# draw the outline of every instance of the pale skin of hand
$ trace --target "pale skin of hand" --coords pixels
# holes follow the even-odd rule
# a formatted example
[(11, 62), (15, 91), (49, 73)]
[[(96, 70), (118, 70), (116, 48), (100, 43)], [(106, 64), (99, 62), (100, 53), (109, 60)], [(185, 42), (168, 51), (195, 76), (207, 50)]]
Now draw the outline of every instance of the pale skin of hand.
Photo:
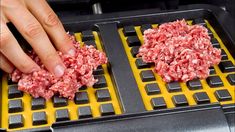
[(50, 72), (56, 76), (59, 77), (63, 75), (66, 68), (60, 58), (56, 52), (56, 49), (66, 54), (75, 55), (75, 50), (72, 43), (72, 40), (70, 40), (62, 24), (54, 12), (45, 0), (0, 0), (0, 37), (0, 68), (6, 72), (11, 73), (15, 67), (24, 73), (30, 73), (39, 70), (39, 66), (22, 50), (19, 44), (16, 39), (8, 28), (6, 23), (11, 22), (28, 42), (37, 54), (43, 63)]

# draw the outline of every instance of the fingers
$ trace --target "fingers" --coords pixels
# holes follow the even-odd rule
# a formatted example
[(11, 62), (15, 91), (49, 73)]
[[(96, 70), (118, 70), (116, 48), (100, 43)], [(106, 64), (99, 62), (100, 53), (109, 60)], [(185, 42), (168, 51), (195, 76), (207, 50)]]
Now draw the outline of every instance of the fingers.
[(67, 53), (73, 55), (75, 54), (75, 51), (72, 42), (72, 40), (70, 40), (67, 34), (64, 29), (62, 24), (55, 13), (54, 12), (49, 6), (45, 0), (35, 0), (37, 1), (30, 0), (26, 0), (26, 4), (32, 13), (39, 21), (49, 35), (51, 39), (54, 43), (58, 50), (62, 51), (63, 53)]
[(20, 4), (18, 7), (13, 10), (5, 10), (6, 17), (12, 22), (23, 36), (29, 43), (32, 47), (48, 70), (56, 76), (59, 77), (63, 75), (64, 73), (65, 67), (57, 53), (49, 39), (46, 33), (43, 29), (43, 28), (33, 15), (24, 7)]
[[(9, 61), (13, 63), (17, 68), (23, 72), (28, 73), (33, 72), (31, 71), (37, 70), (39, 69), (38, 65), (28, 56), (26, 55), (19, 45), (17, 41), (12, 34), (2, 19), (1, 21), (1, 29), (0, 34), (1, 38), (0, 43), (0, 51), (3, 55), (1, 55), (1, 64), (2, 62), (1, 67), (2, 68), (8, 72), (10, 72), (12, 66), (10, 65)], [(5, 67), (9, 65), (9, 69)], [(4, 54), (5, 57), (3, 57)], [(7, 59), (4, 58), (7, 57)]]
[(5, 57), (4, 58), (3, 54), (0, 53), (0, 68), (6, 72), (8, 73), (12, 73), (14, 69), (14, 68), (13, 64)]

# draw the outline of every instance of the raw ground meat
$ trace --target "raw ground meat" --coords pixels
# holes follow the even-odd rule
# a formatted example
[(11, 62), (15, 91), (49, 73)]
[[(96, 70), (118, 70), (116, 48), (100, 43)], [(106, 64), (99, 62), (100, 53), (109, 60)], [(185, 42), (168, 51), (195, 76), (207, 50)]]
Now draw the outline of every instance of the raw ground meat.
[(185, 20), (176, 21), (167, 23), (161, 25), (157, 28), (144, 31), (144, 44), (140, 47), (138, 57), (142, 57), (143, 61), (149, 63), (154, 63), (155, 65), (154, 71), (158, 73), (162, 77), (165, 82), (177, 81), (181, 81), (185, 82), (197, 78), (204, 79), (209, 76), (209, 67), (219, 63), (221, 60), (221, 50), (213, 47), (210, 40), (211, 39), (206, 28), (200, 25), (188, 25)]
[(48, 100), (55, 94), (59, 94), (62, 97), (73, 99), (75, 94), (81, 86), (91, 86), (97, 81), (92, 74), (93, 70), (95, 70), (99, 65), (107, 63), (107, 59), (105, 53), (101, 52), (97, 50), (92, 46), (81, 46), (79, 42), (75, 42), (74, 36), (71, 36), (71, 39), (73, 39), (75, 48), (76, 48), (76, 52), (75, 56), (71, 56), (66, 54), (62, 54), (59, 50), (58, 53), (67, 68), (63, 76), (59, 78), (57, 78), (50, 73), (41, 62), (38, 56), (37, 56), (34, 51), (29, 52), (30, 57), (41, 67), (41, 70), (29, 74), (25, 74), (16, 69), (11, 75), (13, 81), (18, 82), (18, 89), (22, 91), (26, 92), (30, 94), (36, 98), (40, 96)]

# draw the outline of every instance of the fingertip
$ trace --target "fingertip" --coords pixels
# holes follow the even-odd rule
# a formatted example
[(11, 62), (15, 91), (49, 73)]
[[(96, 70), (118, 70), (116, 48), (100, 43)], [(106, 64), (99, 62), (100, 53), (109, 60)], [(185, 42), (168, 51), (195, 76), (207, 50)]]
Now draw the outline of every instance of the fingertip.
[[(63, 38), (64, 36), (64, 38), (60, 40), (55, 40), (55, 44), (58, 50), (64, 53), (65, 54), (71, 55), (74, 56), (76, 52), (76, 50), (73, 43), (73, 39), (72, 41), (71, 38), (66, 34), (64, 34)], [(59, 42), (56, 42), (57, 41)]]
[(30, 73), (37, 71), (39, 71), (41, 68), (37, 65), (35, 65), (30, 71), (32, 72)]

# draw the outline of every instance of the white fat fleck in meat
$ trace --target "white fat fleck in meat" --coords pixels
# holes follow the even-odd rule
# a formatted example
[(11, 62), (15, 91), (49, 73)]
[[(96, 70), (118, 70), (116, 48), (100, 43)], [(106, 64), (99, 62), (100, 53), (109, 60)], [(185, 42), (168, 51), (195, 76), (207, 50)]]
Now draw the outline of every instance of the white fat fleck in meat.
[(197, 61), (199, 60), (195, 59), (191, 61), (193, 62), (191, 63), (197, 64), (199, 62)]
[[(188, 25), (185, 20), (179, 20), (163, 24), (156, 28), (144, 31), (144, 44), (140, 47), (138, 57), (142, 57), (143, 61), (149, 63), (155, 62), (155, 71), (162, 77), (164, 81), (168, 82), (173, 81), (181, 81), (185, 82), (192, 79), (196, 78), (200, 78), (204, 79), (209, 75), (207, 71), (208, 71), (210, 66), (217, 64), (221, 61), (221, 52), (218, 48), (213, 48), (206, 28), (202, 26), (198, 25)], [(174, 74), (177, 72), (178, 76)]]

